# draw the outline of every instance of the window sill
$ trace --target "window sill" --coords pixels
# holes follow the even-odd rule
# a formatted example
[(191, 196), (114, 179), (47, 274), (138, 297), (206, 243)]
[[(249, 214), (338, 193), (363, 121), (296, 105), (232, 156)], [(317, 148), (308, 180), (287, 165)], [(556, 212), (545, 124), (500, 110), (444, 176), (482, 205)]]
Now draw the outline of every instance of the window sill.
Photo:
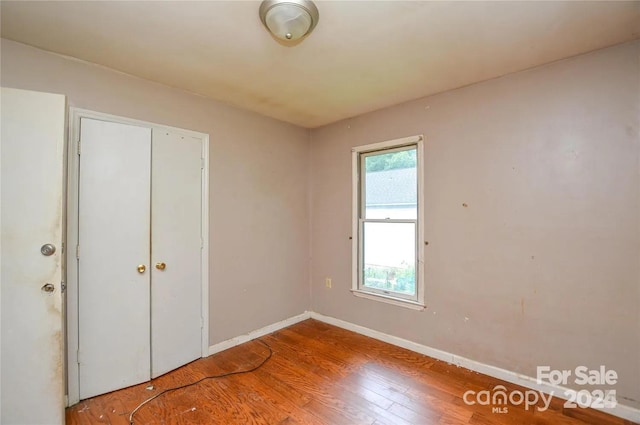
[(392, 297), (379, 294), (375, 294), (367, 292), (361, 290), (351, 289), (351, 291), (355, 296), (367, 299), (373, 300), (390, 304), (398, 306), (415, 310), (421, 311), (426, 309), (425, 305), (419, 302), (408, 300), (404, 300)]

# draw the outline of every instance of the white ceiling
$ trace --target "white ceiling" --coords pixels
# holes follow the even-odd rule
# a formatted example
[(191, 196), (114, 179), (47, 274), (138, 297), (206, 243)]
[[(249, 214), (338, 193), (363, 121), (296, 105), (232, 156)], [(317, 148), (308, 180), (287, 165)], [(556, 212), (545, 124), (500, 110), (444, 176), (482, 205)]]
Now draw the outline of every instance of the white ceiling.
[(258, 18), (259, 1), (185, 1), (145, 2), (123, 1), (15, 2), (2, 0), (1, 5), (2, 37), (99, 64), (134, 75), (199, 94), (298, 125), (311, 128), (388, 106), (481, 81), (640, 37), (640, 2), (438, 2), (416, 1), (319, 1), (320, 21), (314, 32), (296, 47), (284, 47), (269, 36)]

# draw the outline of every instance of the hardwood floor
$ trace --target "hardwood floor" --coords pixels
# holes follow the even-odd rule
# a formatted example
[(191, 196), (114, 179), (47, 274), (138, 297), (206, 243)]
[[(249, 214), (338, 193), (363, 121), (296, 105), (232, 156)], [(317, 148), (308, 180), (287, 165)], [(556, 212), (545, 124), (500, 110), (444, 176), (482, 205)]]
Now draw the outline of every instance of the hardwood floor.
[[(491, 405), (466, 405), (462, 395), (468, 390), (491, 390), (497, 385), (504, 385), (508, 391), (526, 389), (317, 321), (308, 320), (260, 338), (272, 348), (273, 355), (262, 367), (250, 373), (205, 381), (197, 385), (164, 394), (141, 408), (134, 416), (135, 425), (238, 424), (295, 425), (299, 424), (322, 425), (497, 424), (621, 425), (632, 423), (591, 409), (563, 409), (564, 400), (554, 399), (548, 410), (542, 412), (530, 407), (507, 405), (508, 413), (492, 413)], [(210, 375), (248, 369), (260, 363), (269, 353), (269, 349), (255, 340), (198, 361), (151, 381), (154, 390), (147, 390), (148, 383), (132, 387), (83, 401), (66, 410), (67, 424), (99, 424), (128, 425), (130, 412), (141, 402), (165, 389), (189, 383)]]

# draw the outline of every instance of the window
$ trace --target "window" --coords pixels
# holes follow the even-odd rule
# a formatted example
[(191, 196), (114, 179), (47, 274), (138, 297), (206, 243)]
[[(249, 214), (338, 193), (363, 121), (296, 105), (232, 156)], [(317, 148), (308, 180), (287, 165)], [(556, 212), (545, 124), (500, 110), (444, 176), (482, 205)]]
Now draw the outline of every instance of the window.
[(422, 166), (423, 136), (414, 136), (406, 138), (352, 148), (353, 180), (353, 282), (352, 290), (355, 295), (422, 310), (424, 305), (422, 246)]

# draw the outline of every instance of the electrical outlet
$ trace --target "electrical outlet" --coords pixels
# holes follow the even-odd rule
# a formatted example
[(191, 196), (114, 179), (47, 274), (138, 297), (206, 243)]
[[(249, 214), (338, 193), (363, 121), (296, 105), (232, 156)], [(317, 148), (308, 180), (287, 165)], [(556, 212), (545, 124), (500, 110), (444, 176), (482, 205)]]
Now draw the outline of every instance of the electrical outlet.
[(326, 278), (325, 279), (325, 286), (328, 288), (332, 288), (332, 279), (328, 277)]

